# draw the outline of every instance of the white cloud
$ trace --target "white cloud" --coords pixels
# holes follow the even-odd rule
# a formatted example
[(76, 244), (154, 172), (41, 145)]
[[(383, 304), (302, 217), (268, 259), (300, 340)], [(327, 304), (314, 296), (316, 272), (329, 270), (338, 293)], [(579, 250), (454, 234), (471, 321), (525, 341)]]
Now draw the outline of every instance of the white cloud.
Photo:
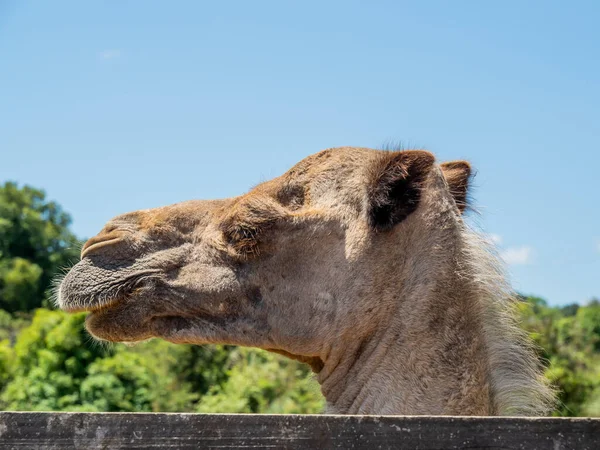
[(121, 50), (117, 49), (108, 49), (100, 52), (99, 55), (100, 58), (106, 60), (119, 58), (122, 54)]
[(507, 264), (514, 265), (525, 265), (531, 263), (532, 258), (533, 254), (533, 249), (528, 246), (522, 246), (520, 247), (513, 247), (505, 249), (501, 252), (501, 256)]
[(495, 245), (500, 245), (502, 242), (503, 241), (502, 236), (492, 233), (493, 234), (488, 234), (488, 237), (489, 241)]

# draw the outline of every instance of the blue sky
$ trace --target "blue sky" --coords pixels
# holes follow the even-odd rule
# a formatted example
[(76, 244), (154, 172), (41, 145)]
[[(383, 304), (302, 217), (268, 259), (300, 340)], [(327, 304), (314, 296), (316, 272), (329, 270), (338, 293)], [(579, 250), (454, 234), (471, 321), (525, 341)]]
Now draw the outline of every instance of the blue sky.
[(518, 290), (545, 297), (552, 304), (583, 302), (600, 295), (600, 31), (600, 3), (591, 1), (418, 2), (382, 1), (223, 2), (165, 1), (42, 2), (0, 1), (0, 181), (12, 180), (43, 188), (73, 216), (73, 230), (82, 238), (95, 234), (110, 217), (123, 212), (197, 198), (215, 198), (240, 194), (257, 182), (277, 176), (305, 156), (324, 148), (346, 145), (377, 147), (392, 140), (432, 150), (442, 160), (469, 159), (478, 171), (473, 190), (483, 229), (496, 236)]

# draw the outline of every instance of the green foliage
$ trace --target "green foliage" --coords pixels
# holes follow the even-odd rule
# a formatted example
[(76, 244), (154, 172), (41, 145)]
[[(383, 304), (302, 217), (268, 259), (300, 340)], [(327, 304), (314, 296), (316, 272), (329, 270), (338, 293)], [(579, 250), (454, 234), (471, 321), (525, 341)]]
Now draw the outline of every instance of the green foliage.
[[(10, 360), (13, 369), (4, 369), (4, 378), (11, 377), (0, 398), (4, 408), (15, 410), (152, 411), (173, 411), (186, 409), (198, 396), (191, 392), (185, 383), (179, 383), (177, 373), (173, 368), (177, 362), (177, 348), (164, 342), (157, 341), (151, 345), (142, 346), (139, 350), (129, 351), (123, 346), (116, 346), (108, 350), (93, 342), (83, 329), (84, 314), (69, 315), (60, 311), (38, 309), (30, 326), (21, 331), (12, 350), (2, 362)], [(4, 346), (0, 346), (0, 355), (7, 351)], [(173, 392), (165, 397), (165, 392)]]
[(29, 316), (25, 314), (18, 314), (12, 315), (3, 310), (0, 309), (0, 340), (8, 339), (10, 342), (14, 342), (21, 329), (30, 324)]
[(3, 260), (0, 264), (0, 273), (2, 285), (1, 294), (1, 301), (3, 306), (7, 307), (12, 311), (26, 311), (34, 307), (39, 298), (39, 292), (41, 289), (41, 280), (43, 272), (40, 266), (25, 259), (16, 256), (15, 258)]
[(168, 352), (171, 348), (165, 348), (168, 344), (156, 341), (152, 347), (150, 354), (142, 354), (120, 350), (110, 357), (97, 360), (89, 366), (86, 378), (82, 381), (80, 391), (82, 404), (89, 410), (100, 411), (181, 411), (189, 409), (191, 404), (198, 397), (183, 383), (178, 383), (178, 374), (170, 367), (173, 362), (172, 357)]
[(233, 349), (229, 354), (229, 359), (226, 366), (222, 368), (227, 370), (228, 379), (221, 385), (215, 385), (202, 399), (196, 411), (200, 412), (247, 413), (285, 413), (289, 414), (314, 413), (320, 412), (324, 405), (324, 401), (315, 382), (310, 374), (308, 367), (283, 359), (279, 356), (263, 351), (244, 348)]
[(80, 404), (79, 388), (82, 380), (86, 375), (88, 367), (95, 359), (103, 357), (105, 353), (99, 348), (84, 344), (88, 338), (83, 331), (84, 314), (68, 315), (62, 312), (38, 309), (31, 324), (20, 332), (14, 345), (13, 368), (10, 374), (11, 378), (0, 396), (3, 408), (14, 410), (61, 410), (71, 406)]
[(54, 202), (47, 202), (43, 191), (26, 186), (20, 188), (14, 183), (8, 182), (0, 186), (0, 308), (9, 312), (28, 311), (48, 303), (47, 291), (53, 278), (61, 268), (68, 266), (70, 262), (77, 258), (78, 241), (68, 228), (72, 219)]
[[(213, 345), (209, 346), (175, 346), (180, 349), (177, 355), (177, 359), (172, 365), (180, 375), (181, 379), (187, 383), (192, 391), (200, 395), (205, 395), (213, 386), (220, 386), (226, 382), (228, 378), (225, 368), (230, 357), (230, 352), (236, 347), (230, 346)], [(186, 351), (182, 351), (183, 347)]]
[(9, 381), (11, 373), (11, 369), (14, 364), (14, 352), (10, 345), (10, 342), (6, 339), (0, 341), (0, 391), (4, 386)]
[(585, 306), (550, 307), (538, 298), (528, 298), (521, 308), (523, 324), (540, 348), (543, 357), (547, 363), (546, 375), (557, 388), (559, 403), (554, 415), (565, 416), (600, 415), (600, 333), (600, 303), (592, 302)]

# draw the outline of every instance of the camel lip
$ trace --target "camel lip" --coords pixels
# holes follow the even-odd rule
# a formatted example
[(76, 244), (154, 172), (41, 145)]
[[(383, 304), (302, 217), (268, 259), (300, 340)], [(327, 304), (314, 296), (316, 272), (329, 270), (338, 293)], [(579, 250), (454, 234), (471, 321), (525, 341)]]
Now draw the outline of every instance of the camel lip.
[(94, 312), (117, 307), (133, 297), (139, 297), (143, 287), (139, 278), (148, 273), (135, 274), (119, 277), (112, 282), (99, 285), (93, 281), (98, 277), (93, 263), (87, 258), (74, 266), (62, 280), (58, 286), (55, 304), (62, 310), (69, 313), (88, 312)]
[(61, 302), (60, 306), (62, 310), (68, 313), (74, 313), (87, 312), (92, 314), (105, 311), (111, 309), (118, 304), (121, 303), (122, 298), (115, 298), (102, 301), (96, 301), (89, 303), (81, 304), (76, 302), (74, 303), (69, 303)]

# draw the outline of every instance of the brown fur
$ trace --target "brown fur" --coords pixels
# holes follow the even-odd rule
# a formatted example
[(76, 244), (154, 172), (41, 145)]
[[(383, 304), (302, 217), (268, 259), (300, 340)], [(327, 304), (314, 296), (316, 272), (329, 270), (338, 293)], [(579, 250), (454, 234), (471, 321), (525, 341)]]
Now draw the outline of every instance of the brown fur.
[(471, 174), (471, 167), (469, 163), (465, 161), (453, 161), (443, 163), (440, 165), (449, 187), (451, 193), (460, 211), (463, 212), (467, 206), (467, 198), (469, 182)]
[(84, 246), (81, 259), (60, 284), (58, 303), (65, 311), (91, 311), (85, 326), (98, 339), (132, 342), (157, 336), (176, 343), (222, 343), (263, 348), (311, 364), (332, 412), (374, 414), (457, 414), (478, 415), (543, 413), (551, 395), (541, 378), (534, 354), (511, 320), (509, 295), (496, 259), (465, 225), (461, 216), (466, 200), (470, 167), (465, 161), (437, 165), (432, 154), (422, 151), (389, 152), (350, 147), (326, 150), (304, 159), (285, 174), (260, 185), (240, 197), (214, 201), (194, 201), (118, 216)]

